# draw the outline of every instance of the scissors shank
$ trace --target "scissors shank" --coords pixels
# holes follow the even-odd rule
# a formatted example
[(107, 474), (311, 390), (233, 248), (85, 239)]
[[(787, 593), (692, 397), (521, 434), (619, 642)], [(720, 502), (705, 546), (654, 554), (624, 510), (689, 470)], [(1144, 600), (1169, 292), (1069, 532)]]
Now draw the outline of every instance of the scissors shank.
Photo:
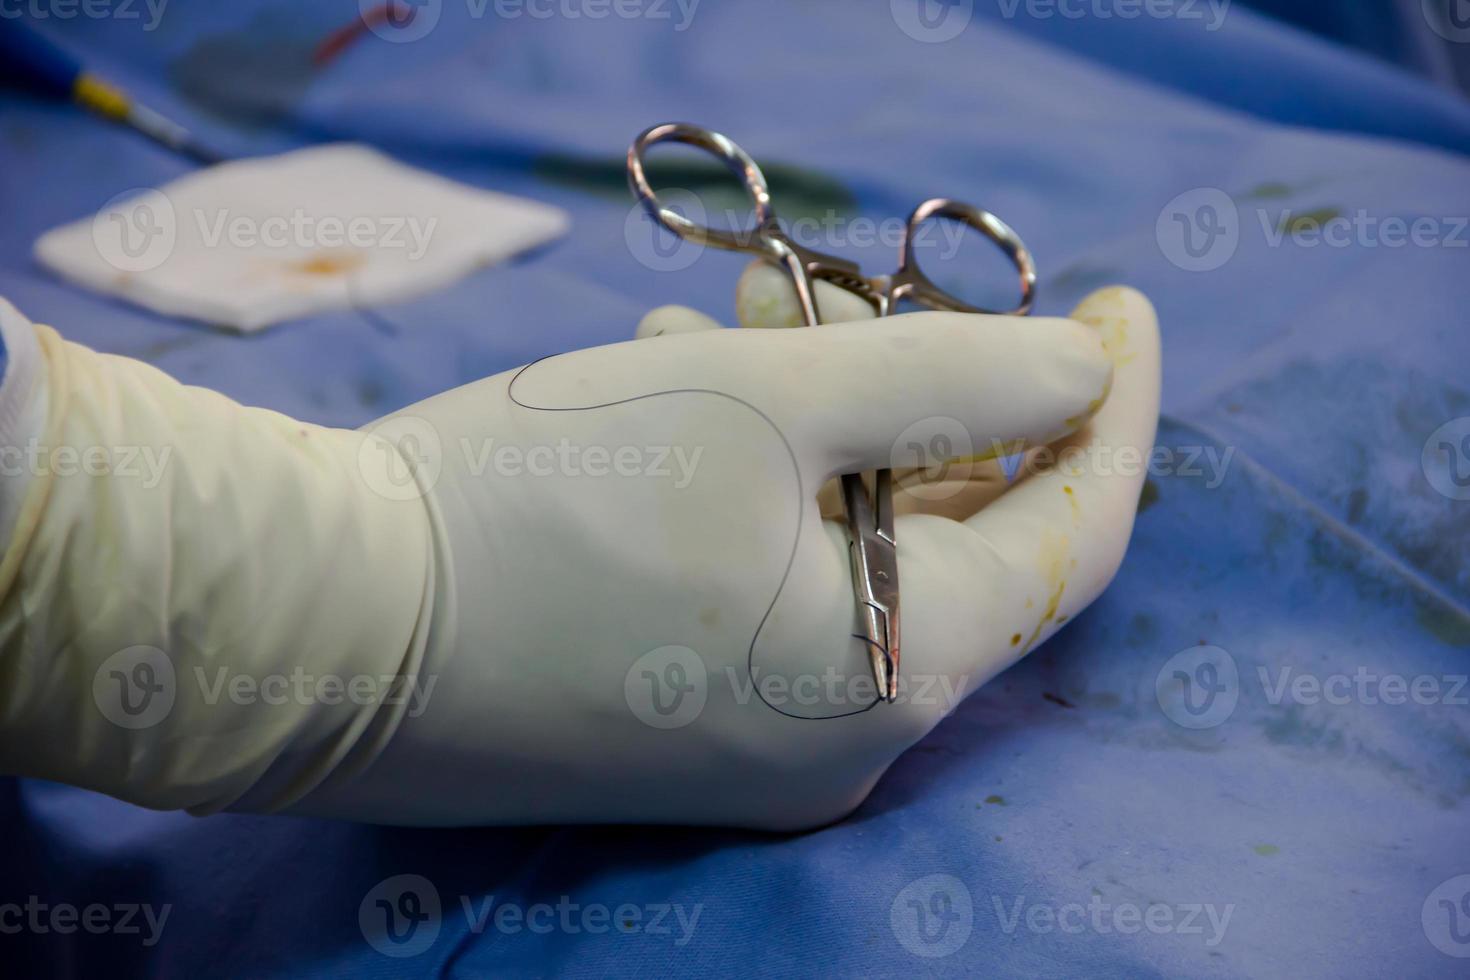
[(900, 661), (898, 572), (892, 520), (891, 470), (879, 470), (875, 475), (876, 511), (860, 474), (846, 474), (841, 479), (850, 540), (849, 547), (854, 595), (873, 671), (880, 699), (891, 702), (896, 698), (898, 671)]

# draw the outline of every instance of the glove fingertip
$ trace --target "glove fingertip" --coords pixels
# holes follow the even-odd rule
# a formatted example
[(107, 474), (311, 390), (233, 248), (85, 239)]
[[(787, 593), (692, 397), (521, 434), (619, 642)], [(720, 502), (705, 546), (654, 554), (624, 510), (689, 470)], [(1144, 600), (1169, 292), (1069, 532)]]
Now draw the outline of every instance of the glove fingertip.
[(681, 305), (665, 305), (649, 311), (638, 324), (635, 333), (635, 339), (722, 329), (722, 324), (702, 312)]
[(1112, 286), (1097, 290), (1082, 299), (1070, 315), (1072, 319), (1096, 330), (1115, 366), (1121, 370), (1134, 362), (1141, 353), (1155, 353), (1159, 345), (1157, 312), (1148, 298), (1138, 290), (1125, 286)]
[[(737, 323), (744, 328), (793, 328), (807, 325), (794, 288), (786, 271), (758, 258), (746, 267), (737, 285), (736, 294)], [(814, 284), (816, 302), (823, 324), (840, 323), (871, 319), (876, 315), (872, 306), (860, 296), (825, 281), (817, 280)]]

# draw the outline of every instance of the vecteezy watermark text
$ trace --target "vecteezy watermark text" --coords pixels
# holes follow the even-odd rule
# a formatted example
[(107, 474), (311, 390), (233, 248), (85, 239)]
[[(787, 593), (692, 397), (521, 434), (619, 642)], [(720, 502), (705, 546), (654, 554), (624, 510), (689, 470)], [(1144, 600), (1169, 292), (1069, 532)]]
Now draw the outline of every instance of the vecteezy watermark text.
[(1110, 478), (1167, 477), (1200, 481), (1211, 491), (1223, 485), (1236, 454), (1236, 446), (1196, 445), (1158, 445), (1146, 451), (1136, 446), (1115, 446), (1098, 438), (1057, 448), (1047, 443), (1028, 448), (1024, 442), (990, 438), (988, 446), (977, 444), (963, 422), (948, 416), (929, 416), (908, 426), (896, 438), (890, 453), (890, 469), (914, 471), (915, 479), (904, 479), (905, 493), (923, 500), (941, 500), (964, 491), (965, 483), (980, 474), (979, 465), (993, 461), (1008, 482), (1053, 470), (1066, 475)]
[[(748, 670), (727, 665), (724, 670), (736, 704), (746, 705), (758, 694), (761, 700), (774, 707), (793, 705), (803, 707), (867, 707), (878, 699), (877, 683), (871, 672), (845, 674), (830, 666), (821, 674), (800, 674), (792, 676), (765, 671), (756, 666)], [(947, 712), (951, 711), (966, 697), (969, 675), (958, 676), (904, 673), (899, 675), (894, 703), (930, 707), (941, 707)]]
[[(236, 706), (337, 705), (406, 707), (407, 718), (420, 717), (427, 709), (438, 679), (437, 675), (316, 673), (299, 664), (290, 670), (259, 673), (237, 671), (226, 665), (216, 665), (209, 669), (196, 664), (186, 673), (176, 669), (172, 658), (160, 648), (149, 645), (137, 645), (117, 651), (101, 663), (93, 675), (93, 699), (101, 714), (118, 727), (135, 731), (154, 727), (169, 717), (181, 697), (212, 707), (225, 702)], [(194, 681), (192, 692), (181, 675)]]
[(1202, 23), (1207, 31), (1217, 31), (1223, 24), (1233, 0), (995, 0), (1004, 19), (1026, 18), (1040, 20), (1060, 19), (1073, 20), (1091, 19), (1110, 20), (1164, 19)]
[(298, 665), (288, 673), (271, 673), (259, 676), (231, 670), (228, 666), (217, 666), (212, 673), (199, 666), (192, 669), (204, 703), (213, 706), (223, 701), (238, 705), (263, 704), (277, 706), (289, 704), (334, 706), (344, 704), (363, 706), (384, 705), (391, 706), (408, 705), (407, 717), (414, 718), (423, 715), (438, 680), (437, 674), (421, 678), (415, 674), (315, 674)]
[(370, 430), (376, 438), (365, 440), (359, 448), (359, 470), (372, 490), (391, 500), (415, 499), (433, 488), (446, 465), (446, 456), (459, 452), (458, 468), (471, 478), (542, 479), (557, 477), (576, 479), (646, 479), (670, 482), (676, 490), (686, 490), (695, 480), (705, 447), (673, 444), (624, 445), (582, 444), (563, 436), (555, 442), (506, 443), (492, 437), (479, 440), (461, 436), (447, 448), (436, 427), (425, 418), (403, 415), (387, 419)]
[(51, 476), (66, 478), (77, 476), (137, 479), (146, 490), (159, 486), (172, 453), (172, 446), (79, 446), (67, 445), (51, 446), (31, 437), (24, 446), (0, 446), (0, 477)]
[(1325, 704), (1339, 706), (1351, 704), (1374, 705), (1470, 705), (1466, 692), (1470, 675), (1405, 675), (1394, 673), (1380, 673), (1359, 665), (1352, 673), (1337, 672), (1325, 675), (1297, 671), (1292, 665), (1270, 669), (1261, 665), (1257, 670), (1257, 676), (1268, 703), (1274, 706), (1286, 703), (1305, 705)]
[[(554, 902), (524, 903), (498, 900), (496, 896), (461, 895), (457, 903), (468, 932), (479, 936), (488, 930), (500, 934), (641, 936), (667, 941), (680, 948), (692, 940), (705, 907), (702, 903), (655, 902), (623, 903), (579, 902), (564, 893)], [(359, 926), (365, 940), (379, 953), (396, 959), (417, 956), (435, 944), (447, 914), (435, 884), (421, 875), (403, 874), (384, 879), (367, 892), (359, 906)]]
[(153, 947), (158, 943), (172, 910), (171, 903), (155, 907), (147, 903), (92, 903), (81, 906), (66, 902), (50, 903), (30, 894), (24, 902), (0, 902), (0, 934), (13, 935), (20, 933), (70, 935), (82, 932), (93, 935), (139, 936), (143, 947)]
[[(525, 20), (544, 21), (556, 19), (573, 21), (636, 20), (671, 23), (674, 32), (683, 32), (691, 26), (700, 0), (463, 0), (465, 15), (474, 22), (490, 17), (508, 21)], [(408, 43), (424, 38), (436, 28), (444, 11), (444, 0), (358, 0), (359, 14), (364, 25), (376, 35), (393, 43)]]
[[(1004, 20), (1027, 19), (1045, 21), (1054, 19), (1073, 20), (1112, 20), (1165, 19), (1202, 24), (1207, 32), (1220, 30), (1233, 0), (981, 0), (992, 5)], [(943, 43), (959, 37), (971, 22), (977, 5), (976, 0), (890, 0), (890, 15), (901, 31), (914, 40), (924, 43)]]
[(670, 21), (675, 32), (683, 32), (691, 26), (700, 0), (465, 0), (471, 16), (478, 19), (489, 13), (500, 19), (513, 20), (523, 18), (538, 20), (562, 19), (571, 20), (603, 20), (608, 19)]
[(999, 895), (991, 895), (992, 907), (1003, 932), (1009, 936), (1022, 928), (1034, 934), (1062, 933), (1075, 935), (1085, 933), (1131, 935), (1139, 934), (1201, 936), (1206, 947), (1215, 948), (1223, 940), (1235, 908), (1235, 904), (1191, 903), (1174, 904), (1158, 903), (1143, 905), (1128, 902), (1114, 903), (1105, 901), (1100, 894), (1094, 893), (1086, 903), (1075, 902), (1058, 904), (1028, 903), (1024, 894), (1009, 900)]
[[(1032, 934), (1169, 935), (1200, 937), (1207, 948), (1214, 948), (1223, 941), (1235, 911), (1235, 904), (1150, 902), (1146, 904), (1108, 901), (1096, 890), (1086, 902), (1032, 902), (1023, 894), (989, 896), (989, 906), (1001, 931), (1008, 936), (1023, 930)], [(901, 946), (920, 958), (933, 959), (952, 955), (965, 945), (973, 929), (977, 907), (969, 887), (953, 874), (930, 874), (909, 883), (895, 897), (890, 908), (890, 925)]]
[(555, 443), (526, 446), (511, 444), (496, 445), (493, 438), (484, 440), (477, 448), (470, 439), (461, 439), (460, 443), (470, 476), (482, 476), (492, 470), (498, 476), (543, 478), (552, 476), (602, 478), (610, 477), (670, 479), (675, 489), (685, 489), (692, 483), (703, 453), (703, 447), (687, 448), (679, 445), (631, 446), (577, 445), (564, 436)]
[(216, 248), (224, 241), (237, 248), (295, 249), (299, 250), (357, 248), (404, 251), (409, 260), (416, 261), (426, 253), (438, 221), (436, 215), (424, 219), (414, 215), (356, 215), (345, 217), (333, 215), (313, 215), (298, 207), (287, 214), (261, 216), (234, 214), (227, 207), (213, 210), (195, 209), (194, 216), (201, 243), (208, 248)]
[(1202, 480), (1206, 489), (1216, 489), (1223, 484), (1236, 452), (1233, 446), (1221, 448), (1212, 445), (1178, 446), (1157, 445), (1147, 452), (1135, 446), (1114, 446), (1097, 439), (1078, 445), (1069, 445), (1058, 451), (1045, 444), (1028, 453), (1005, 454), (1015, 448), (993, 438), (991, 451), (999, 461), (1008, 480), (1016, 480), (1022, 476), (1053, 470), (1073, 475), (1129, 478), (1143, 475)]
[(0, 19), (13, 20), (22, 18), (39, 21), (52, 20), (68, 21), (80, 18), (92, 20), (107, 19), (125, 21), (146, 19), (142, 26), (143, 31), (154, 31), (159, 25), (169, 0), (0, 0)]
[(1254, 676), (1264, 702), (1271, 707), (1296, 706), (1455, 706), (1470, 706), (1470, 674), (1406, 674), (1376, 671), (1362, 664), (1350, 670), (1324, 673), (1300, 669), (1293, 665), (1257, 666), (1253, 673), (1242, 674), (1233, 655), (1219, 646), (1203, 645), (1183, 649), (1168, 659), (1155, 677), (1155, 691), (1161, 709), (1168, 719), (1187, 729), (1217, 728), (1232, 716), (1241, 697), (1246, 678)]
[[(756, 700), (786, 714), (788, 709), (824, 709), (819, 714), (870, 708), (879, 698), (877, 686), (869, 668), (848, 673), (829, 666), (821, 673), (780, 673), (757, 666), (729, 665), (711, 670), (692, 648), (672, 644), (645, 653), (630, 665), (624, 678), (624, 695), (630, 711), (643, 723), (658, 729), (678, 729), (697, 721), (712, 695), (745, 707)], [(895, 702), (925, 708), (938, 708), (947, 714), (960, 704), (968, 692), (969, 676), (905, 672), (899, 676)]]
[(1219, 188), (1202, 187), (1181, 193), (1164, 206), (1156, 222), (1156, 239), (1165, 258), (1181, 270), (1202, 273), (1220, 268), (1232, 259), (1245, 237), (1258, 232), (1266, 248), (1297, 248), (1305, 250), (1386, 249), (1470, 249), (1470, 215), (1384, 215), (1360, 207), (1348, 213), (1332, 207), (1306, 209), (1254, 207), (1253, 222), (1243, 217), (1235, 199)]
[(117, 194), (101, 208), (92, 221), (92, 241), (101, 259), (122, 272), (141, 273), (160, 267), (172, 257), (182, 236), (204, 249), (229, 248), (272, 251), (303, 256), (351, 250), (354, 255), (400, 253), (410, 261), (420, 261), (430, 248), (439, 217), (407, 214), (314, 213), (300, 207), (275, 213), (241, 213), (228, 208), (189, 208), (183, 220), (170, 197), (156, 188)]

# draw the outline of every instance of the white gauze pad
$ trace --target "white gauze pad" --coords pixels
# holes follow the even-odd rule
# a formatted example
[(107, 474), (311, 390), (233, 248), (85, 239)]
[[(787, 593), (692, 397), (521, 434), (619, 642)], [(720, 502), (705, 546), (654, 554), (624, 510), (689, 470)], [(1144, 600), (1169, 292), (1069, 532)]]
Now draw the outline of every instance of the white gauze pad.
[(93, 216), (46, 232), (34, 246), (39, 261), (61, 277), (102, 293), (123, 298), (156, 312), (244, 331), (319, 312), (394, 302), (441, 287), (473, 271), (549, 241), (566, 232), (570, 220), (563, 210), (541, 203), (467, 186), (397, 162), (364, 145), (338, 144), (303, 149), (277, 156), (228, 162), (184, 176), (158, 189), (121, 193)]

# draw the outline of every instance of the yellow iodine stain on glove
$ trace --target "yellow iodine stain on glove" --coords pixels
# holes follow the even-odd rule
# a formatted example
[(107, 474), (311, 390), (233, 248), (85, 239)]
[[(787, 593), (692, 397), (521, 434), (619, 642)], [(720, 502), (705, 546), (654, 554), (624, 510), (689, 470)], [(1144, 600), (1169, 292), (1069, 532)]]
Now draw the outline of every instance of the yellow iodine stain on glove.
[(1058, 619), (1059, 606), (1066, 588), (1066, 572), (1077, 564), (1070, 557), (1070, 541), (1067, 535), (1048, 532), (1043, 538), (1038, 554), (1038, 563), (1047, 583), (1050, 594), (1035, 628), (1022, 646), (1023, 652), (1029, 652), (1048, 623)]
[(1081, 507), (1074, 490), (1071, 485), (1063, 485), (1062, 490), (1067, 498), (1072, 514), (1074, 527), (1080, 527), (1082, 519)]
[[(1129, 344), (1128, 320), (1123, 314), (1125, 295), (1123, 287), (1108, 287), (1086, 298), (1073, 314), (1073, 318), (1098, 330), (1106, 351), (1118, 368), (1132, 361), (1135, 355)], [(1098, 402), (1099, 406), (1106, 397), (1106, 391)]]

